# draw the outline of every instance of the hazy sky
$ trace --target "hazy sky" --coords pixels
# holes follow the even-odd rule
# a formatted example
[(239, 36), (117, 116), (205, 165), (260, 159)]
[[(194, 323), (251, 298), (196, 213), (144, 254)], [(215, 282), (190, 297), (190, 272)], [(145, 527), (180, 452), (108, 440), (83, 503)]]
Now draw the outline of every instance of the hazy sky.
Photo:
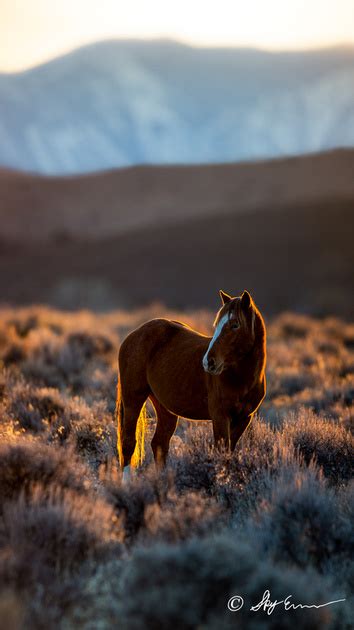
[(18, 70), (34, 65), (85, 43), (111, 37), (168, 37), (199, 45), (218, 45), (251, 46), (275, 49), (305, 48), (354, 42), (354, 0), (137, 0), (0, 0), (0, 71)]

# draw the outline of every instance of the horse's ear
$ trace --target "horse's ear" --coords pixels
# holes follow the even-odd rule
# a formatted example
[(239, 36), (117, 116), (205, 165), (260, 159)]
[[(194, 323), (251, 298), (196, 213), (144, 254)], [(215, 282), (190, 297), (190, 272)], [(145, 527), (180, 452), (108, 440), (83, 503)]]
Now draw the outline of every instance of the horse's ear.
[(244, 290), (241, 296), (241, 304), (242, 308), (247, 309), (251, 306), (252, 302), (252, 299), (250, 293), (246, 290)]
[(219, 294), (223, 304), (224, 305), (232, 300), (232, 297), (226, 293), (222, 290), (219, 290)]

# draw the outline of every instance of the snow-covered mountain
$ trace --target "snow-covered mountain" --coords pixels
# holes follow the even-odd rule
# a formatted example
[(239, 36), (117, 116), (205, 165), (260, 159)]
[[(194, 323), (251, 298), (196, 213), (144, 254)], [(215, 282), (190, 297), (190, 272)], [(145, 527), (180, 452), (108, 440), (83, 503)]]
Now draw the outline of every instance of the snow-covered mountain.
[(269, 53), (247, 49), (198, 49), (167, 41), (144, 42), (132, 41), (111, 41), (88, 46), (24, 73), (0, 75), (0, 165), (46, 173), (68, 174), (142, 163), (195, 163), (235, 161), (303, 153), (341, 146), (354, 146), (354, 48), (341, 48), (299, 53)]

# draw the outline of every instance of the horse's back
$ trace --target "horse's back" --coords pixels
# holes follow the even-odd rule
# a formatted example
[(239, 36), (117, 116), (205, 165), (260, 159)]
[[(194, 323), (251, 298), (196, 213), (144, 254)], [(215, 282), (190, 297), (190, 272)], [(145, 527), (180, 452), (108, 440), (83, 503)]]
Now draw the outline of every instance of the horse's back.
[(181, 354), (193, 355), (197, 350), (199, 355), (204, 351), (207, 340), (207, 338), (180, 322), (161, 318), (156, 318), (145, 323), (130, 333), (123, 342), (120, 348), (119, 355), (119, 364), (120, 370), (124, 369), (128, 365), (133, 369), (141, 368), (146, 369), (148, 365), (155, 364), (158, 357), (169, 358), (170, 361), (177, 361)]
[(156, 339), (167, 338), (171, 332), (175, 324), (170, 320), (163, 318), (156, 318), (146, 322), (131, 332), (122, 343), (121, 348), (132, 343), (144, 341), (147, 342), (152, 341)]
[(119, 358), (120, 368), (128, 358), (130, 363), (139, 358), (139, 362), (148, 360), (156, 348), (161, 348), (170, 340), (181, 325), (175, 322), (162, 318), (156, 318), (143, 324), (129, 334), (122, 343), (119, 352)]

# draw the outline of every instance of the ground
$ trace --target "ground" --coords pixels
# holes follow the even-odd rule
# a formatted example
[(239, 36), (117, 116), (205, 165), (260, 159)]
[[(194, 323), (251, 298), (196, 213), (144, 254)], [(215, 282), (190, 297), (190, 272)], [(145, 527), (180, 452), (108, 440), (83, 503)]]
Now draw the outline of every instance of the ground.
[[(157, 305), (145, 310), (98, 315), (90, 312), (65, 313), (41, 307), (0, 310), (0, 588), (0, 616), (7, 630), (47, 628), (153, 628), (294, 628), (349, 628), (354, 538), (351, 524), (353, 504), (352, 466), (354, 451), (351, 429), (354, 386), (354, 325), (332, 318), (321, 320), (286, 313), (268, 323), (268, 390), (265, 402), (233, 455), (214, 451), (210, 424), (181, 421), (173, 439), (166, 473), (155, 474), (149, 442), (155, 424), (152, 416), (148, 425), (145, 463), (128, 484), (122, 485), (116, 457), (116, 426), (114, 418), (118, 345), (130, 330), (149, 318), (162, 315), (182, 320), (205, 333), (211, 331), (212, 313), (204, 311), (180, 314)], [(250, 611), (268, 588), (273, 601), (291, 595), (293, 603), (318, 604), (342, 598), (348, 600), (327, 607), (285, 611), (281, 604), (269, 616), (264, 610)], [(244, 606), (237, 612), (228, 611), (227, 601), (236, 594), (244, 599)]]

